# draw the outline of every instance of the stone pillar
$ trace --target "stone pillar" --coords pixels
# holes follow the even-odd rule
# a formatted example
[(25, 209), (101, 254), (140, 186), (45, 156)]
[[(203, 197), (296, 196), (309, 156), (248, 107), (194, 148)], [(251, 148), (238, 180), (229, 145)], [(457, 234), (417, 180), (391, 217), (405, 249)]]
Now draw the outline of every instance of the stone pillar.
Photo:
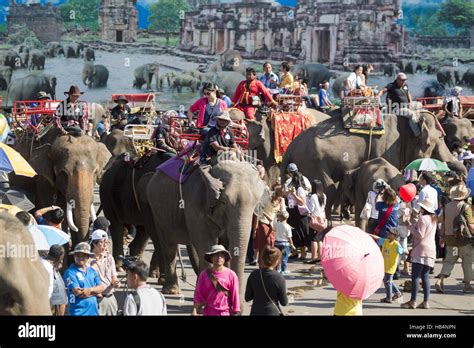
[(236, 37), (235, 39), (236, 34), (235, 30), (231, 30), (230, 33), (230, 38), (229, 49), (234, 49), (235, 47), (235, 43)]

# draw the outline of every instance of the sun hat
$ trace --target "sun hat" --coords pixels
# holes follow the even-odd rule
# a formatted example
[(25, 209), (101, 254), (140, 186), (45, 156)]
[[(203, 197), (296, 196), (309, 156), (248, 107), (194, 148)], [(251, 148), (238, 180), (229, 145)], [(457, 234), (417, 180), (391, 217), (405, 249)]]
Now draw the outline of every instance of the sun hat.
[(91, 241), (99, 240), (108, 239), (108, 234), (104, 230), (98, 229), (93, 232), (91, 236)]
[(216, 116), (216, 120), (221, 120), (225, 121), (230, 122), (232, 121), (228, 112), (227, 111), (223, 111), (221, 115)]
[(397, 74), (397, 79), (407, 80), (407, 75), (405, 73), (401, 72)]
[(116, 103), (120, 102), (118, 101), (124, 101), (127, 105), (128, 101), (124, 95), (121, 95), (117, 97), (114, 101)]
[(298, 171), (298, 168), (296, 164), (292, 163), (290, 163), (287, 168), (288, 170), (288, 172), (294, 172)]
[(71, 86), (68, 92), (64, 92), (64, 94), (77, 96), (85, 94), (83, 93), (85, 92), (81, 92), (79, 86)]
[(452, 96), (458, 96), (462, 93), (463, 89), (462, 87), (456, 86), (452, 88), (450, 92)]
[(418, 205), (428, 212), (432, 214), (436, 213), (435, 212), (434, 206), (432, 202), (430, 200), (426, 199), (418, 203)]
[(72, 255), (78, 253), (82, 253), (91, 256), (95, 254), (91, 253), (91, 249), (89, 244), (85, 242), (81, 242), (75, 246), (74, 251), (70, 252), (69, 255)]
[(211, 247), (211, 251), (207, 252), (204, 257), (207, 262), (212, 263), (212, 256), (219, 253), (224, 253), (225, 255), (225, 260), (226, 262), (230, 260), (232, 258), (231, 257), (230, 253), (226, 250), (224, 246), (220, 245), (214, 245)]
[(387, 183), (382, 179), (377, 179), (373, 184), (372, 189), (374, 190), (372, 191), (377, 191), (377, 192), (387, 187)]
[(471, 190), (463, 184), (452, 187), (449, 192), (449, 195), (452, 200), (456, 200), (460, 201), (465, 199), (470, 196)]

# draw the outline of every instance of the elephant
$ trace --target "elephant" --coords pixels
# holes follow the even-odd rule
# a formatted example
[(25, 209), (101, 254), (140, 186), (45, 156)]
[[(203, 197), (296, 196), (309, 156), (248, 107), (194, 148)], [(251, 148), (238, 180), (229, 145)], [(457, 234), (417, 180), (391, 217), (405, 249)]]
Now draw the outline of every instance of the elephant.
[(399, 188), (405, 184), (404, 178), (401, 172), (384, 158), (376, 158), (369, 161), (365, 161), (358, 168), (349, 171), (345, 174), (342, 185), (345, 196), (355, 208), (355, 220), (356, 226), (364, 230), (366, 222), (360, 218), (360, 215), (367, 199), (368, 192), (372, 189), (372, 184), (378, 179), (382, 179), (390, 185), (390, 187), (398, 192)]
[(393, 77), (397, 75), (400, 71), (399, 67), (395, 64), (392, 63), (388, 64), (384, 64), (382, 67), (384, 75), (384, 76)]
[(474, 68), (470, 68), (465, 72), (463, 76), (462, 81), (465, 85), (469, 86), (472, 88), (474, 88)]
[(423, 96), (424, 98), (428, 98), (442, 96), (445, 94), (445, 88), (436, 80), (432, 79), (432, 80), (425, 81), (422, 87), (423, 91)]
[(43, 52), (39, 50), (31, 50), (30, 53), (30, 61), (29, 70), (33, 70), (37, 67), (37, 70), (44, 70), (45, 64), (45, 56)]
[(11, 315), (51, 315), (48, 292), (49, 275), (40, 259), (31, 234), (21, 223), (18, 219), (5, 213), (0, 213), (0, 244), (7, 250), (16, 250), (16, 256), (3, 255), (0, 259), (0, 316)]
[(212, 245), (219, 243), (225, 245), (232, 254), (231, 267), (236, 273), (240, 280), (240, 294), (244, 288), (244, 279), (243, 275), (247, 248), (250, 235), (253, 213), (256, 206), (262, 197), (265, 186), (258, 176), (258, 171), (254, 166), (246, 162), (225, 160), (208, 169), (201, 166), (195, 169), (184, 184), (179, 184), (159, 170), (154, 173), (147, 187), (147, 197), (152, 210), (156, 227), (154, 231), (158, 236), (158, 240), (165, 267), (165, 283), (163, 287), (163, 293), (179, 293), (178, 279), (175, 269), (178, 244), (191, 245), (199, 256), (199, 267), (201, 271), (207, 268), (208, 264), (204, 259), (204, 255)]
[(82, 54), (86, 47), (83, 43), (79, 42), (80, 43), (75, 44), (76, 50), (76, 57), (81, 57)]
[(68, 58), (79, 58), (80, 56), (78, 53), (78, 45), (74, 43), (69, 43), (71, 44), (66, 45), (64, 49), (65, 51), (65, 57)]
[(246, 77), (240, 73), (231, 71), (222, 71), (215, 73), (210, 74), (208, 73), (204, 74), (203, 79), (204, 82), (211, 82), (217, 85), (221, 89), (223, 89), (230, 98), (233, 98), (235, 91), (237, 87), (240, 82), (246, 79)]
[(145, 64), (138, 67), (134, 70), (134, 77), (133, 88), (141, 89), (145, 83), (147, 87), (147, 90), (151, 90), (151, 85), (154, 75), (156, 82), (156, 89), (159, 90), (159, 75), (160, 65), (157, 63), (148, 63), (150, 64)]
[(298, 76), (307, 80), (308, 91), (312, 88), (319, 89), (319, 85), (325, 81), (329, 81), (333, 77), (335, 77), (335, 75), (329, 71), (329, 70), (325, 65), (321, 64), (297, 64), (292, 67), (293, 76), (297, 77)]
[(62, 208), (66, 213), (65, 225), (70, 227), (73, 245), (86, 240), (88, 235), (90, 219), (95, 220), (95, 213), (93, 205), (94, 195), (94, 187), (96, 183), (100, 184), (100, 180), (109, 161), (111, 156), (104, 144), (96, 142), (93, 138), (86, 135), (75, 137), (68, 135), (56, 136), (54, 141), (41, 146), (34, 149), (29, 159), (30, 164), (38, 174), (33, 180), (36, 191), (36, 207), (50, 206), (54, 204)]
[(130, 139), (125, 137), (122, 130), (115, 128), (107, 135), (100, 140), (104, 144), (111, 154), (113, 158), (116, 158), (122, 154), (126, 152), (130, 151), (133, 145)]
[(460, 84), (461, 82), (460, 74), (458, 70), (452, 67), (442, 67), (438, 70), (437, 75), (437, 79), (439, 83), (445, 87), (453, 87)]
[(173, 78), (173, 88), (176, 88), (178, 92), (181, 92), (183, 87), (188, 87), (190, 88), (192, 92), (194, 92), (198, 89), (200, 85), (200, 81), (194, 77), (189, 75), (183, 74), (182, 74)]
[(36, 100), (37, 96), (40, 91), (43, 91), (51, 95), (52, 99), (56, 99), (56, 89), (57, 79), (54, 75), (39, 73), (32, 73), (22, 78), (13, 80), (10, 84), (7, 91), (8, 98), (8, 105), (12, 105), (17, 100)]
[(21, 64), (21, 68), (28, 68), (29, 65), (30, 55), (29, 51), (25, 51), (21, 53), (20, 54)]
[(399, 62), (398, 66), (402, 72), (404, 72), (410, 74), (414, 74), (418, 72), (423, 70), (422, 66), (418, 64), (415, 60), (409, 60), (403, 59)]
[(47, 54), (46, 55), (51, 58), (53, 58), (57, 56), (59, 57), (62, 53), (63, 56), (66, 56), (65, 53), (63, 46), (58, 42), (49, 42), (46, 46), (46, 50)]
[(466, 118), (457, 118), (445, 117), (441, 120), (441, 124), (446, 134), (445, 138), (444, 138), (447, 146), (450, 151), (458, 150), (462, 148), (466, 143), (469, 143), (473, 133), (472, 130), (472, 125), (470, 120)]
[(103, 65), (94, 65), (93, 63), (85, 62), (82, 73), (82, 82), (90, 88), (105, 87), (107, 83), (109, 76), (109, 72), (107, 68)]
[(22, 67), (22, 62), (21, 58), (18, 53), (12, 50), (6, 51), (8, 52), (3, 53), (1, 57), (2, 65), (7, 66), (13, 69), (20, 68)]
[(241, 74), (245, 74), (245, 68), (243, 65), (243, 60), (241, 55), (239, 51), (230, 49), (228, 49), (221, 54), (216, 62), (209, 66), (207, 73), (216, 73), (222, 71), (228, 71), (237, 72)]
[(88, 47), (84, 49), (84, 60), (87, 61), (95, 61), (95, 52), (92, 48)]
[[(370, 138), (364, 135), (350, 134), (345, 130), (341, 121), (341, 109), (330, 112), (331, 118), (323, 121), (303, 131), (288, 147), (281, 166), (281, 176), (283, 181), (285, 177), (285, 171), (290, 163), (295, 163), (303, 174), (311, 180), (318, 179), (322, 181), (326, 189), (327, 201), (326, 212), (329, 217), (336, 194), (336, 183), (343, 180), (345, 172), (357, 168), (364, 161), (379, 157), (383, 157), (400, 170), (417, 158), (428, 157), (446, 162), (451, 169), (465, 175), (467, 170), (460, 161), (454, 160), (442, 136), (441, 131), (436, 128), (435, 116), (431, 113), (423, 110), (419, 113), (421, 133), (419, 137), (415, 137), (410, 129), (406, 118), (389, 114), (384, 116), (385, 134)], [(373, 146), (369, 149), (369, 142)]]
[(0, 66), (0, 90), (7, 90), (8, 86), (10, 85), (13, 72), (11, 68), (9, 67), (4, 66)]
[(433, 74), (437, 73), (438, 69), (438, 68), (430, 64), (427, 67), (426, 73), (429, 74)]

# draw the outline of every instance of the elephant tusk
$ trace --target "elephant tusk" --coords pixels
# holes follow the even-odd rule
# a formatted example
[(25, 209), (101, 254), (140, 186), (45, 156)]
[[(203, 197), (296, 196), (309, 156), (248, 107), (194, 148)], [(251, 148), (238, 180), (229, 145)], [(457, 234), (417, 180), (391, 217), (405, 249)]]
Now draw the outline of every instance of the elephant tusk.
[(94, 203), (92, 203), (90, 207), (90, 215), (93, 223), (97, 218), (96, 213), (94, 205)]
[(72, 207), (70, 203), (67, 203), (67, 208), (66, 215), (68, 224), (71, 230), (75, 232), (78, 232), (79, 230), (74, 223), (73, 216)]

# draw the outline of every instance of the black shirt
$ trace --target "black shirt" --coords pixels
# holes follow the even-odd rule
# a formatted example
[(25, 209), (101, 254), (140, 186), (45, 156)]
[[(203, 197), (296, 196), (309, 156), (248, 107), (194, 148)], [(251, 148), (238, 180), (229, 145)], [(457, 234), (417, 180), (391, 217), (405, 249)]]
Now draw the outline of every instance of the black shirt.
[(227, 127), (223, 130), (217, 129), (216, 127), (212, 127), (208, 133), (206, 139), (209, 145), (207, 156), (213, 156), (217, 154), (217, 151), (210, 144), (217, 142), (220, 146), (227, 147), (232, 147), (234, 144), (234, 136), (232, 130)]
[(260, 274), (260, 270), (253, 271), (248, 278), (245, 295), (245, 299), (247, 302), (253, 300), (253, 302), (250, 315), (269, 315), (276, 316), (281, 314), (276, 307), (278, 303), (283, 306), (288, 305), (288, 300), (286, 292), (286, 282), (284, 278), (280, 273), (273, 270), (266, 269), (262, 269), (262, 275), (268, 294), (275, 304), (268, 298), (263, 287)]
[(409, 94), (408, 87), (406, 84), (402, 87), (401, 88), (397, 85), (396, 81), (394, 81), (386, 86), (387, 92), (387, 105), (400, 104), (398, 105), (403, 104), (408, 105), (410, 101), (409, 100)]
[(70, 104), (70, 102), (69, 98), (60, 103), (57, 108), (56, 111), (56, 115), (60, 117), (62, 122), (75, 121), (79, 121), (84, 115), (83, 104), (79, 103), (77, 103), (74, 105)]
[(112, 109), (111, 114), (113, 119), (124, 120), (128, 119), (129, 115), (131, 112), (131, 108), (127, 105), (124, 106), (123, 111), (120, 106), (121, 105), (117, 105)]

